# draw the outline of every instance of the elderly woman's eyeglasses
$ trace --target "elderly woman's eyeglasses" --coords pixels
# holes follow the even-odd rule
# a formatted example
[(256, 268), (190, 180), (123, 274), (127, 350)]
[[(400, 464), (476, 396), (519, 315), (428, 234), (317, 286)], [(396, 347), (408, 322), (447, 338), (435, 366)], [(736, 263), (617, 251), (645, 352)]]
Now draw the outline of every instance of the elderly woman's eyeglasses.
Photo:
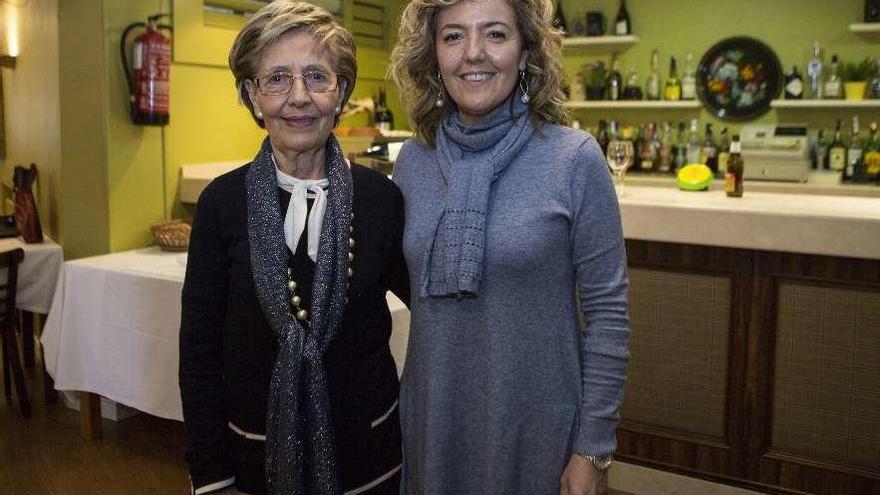
[(311, 93), (323, 93), (335, 91), (339, 82), (336, 73), (312, 70), (305, 72), (300, 75), (296, 75), (286, 72), (275, 72), (255, 79), (256, 85), (260, 92), (264, 95), (271, 96), (286, 95), (290, 93), (296, 79), (301, 79), (303, 82), (307, 91)]

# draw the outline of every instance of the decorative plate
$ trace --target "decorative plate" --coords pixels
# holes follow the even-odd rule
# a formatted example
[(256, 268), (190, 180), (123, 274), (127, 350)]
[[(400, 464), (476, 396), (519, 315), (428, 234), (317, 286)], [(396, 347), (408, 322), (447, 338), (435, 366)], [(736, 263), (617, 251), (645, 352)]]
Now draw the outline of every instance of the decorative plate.
[(783, 84), (783, 75), (781, 65), (775, 53), (764, 43), (755, 39), (746, 37), (734, 37), (720, 41), (707, 51), (699, 63), (697, 75), (697, 89), (699, 97), (707, 109), (721, 119), (734, 120), (749, 120), (762, 114), (770, 108), (770, 102), (779, 95)]

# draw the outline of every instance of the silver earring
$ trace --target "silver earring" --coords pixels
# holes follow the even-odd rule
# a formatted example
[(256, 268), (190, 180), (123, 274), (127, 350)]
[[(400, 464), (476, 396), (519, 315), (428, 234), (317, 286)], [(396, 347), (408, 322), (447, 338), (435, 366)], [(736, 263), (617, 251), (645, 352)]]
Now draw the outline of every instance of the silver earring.
[(529, 103), (530, 99), (529, 93), (530, 87), (528, 79), (526, 77), (526, 73), (524, 70), (520, 72), (520, 76), (519, 87), (522, 93), (521, 98), (522, 103), (527, 104)]
[(263, 113), (260, 111), (258, 110), (254, 113), (256, 113), (256, 116), (259, 120), (263, 120)]
[(335, 109), (335, 114), (338, 115), (341, 113), (341, 106), (337, 106)]

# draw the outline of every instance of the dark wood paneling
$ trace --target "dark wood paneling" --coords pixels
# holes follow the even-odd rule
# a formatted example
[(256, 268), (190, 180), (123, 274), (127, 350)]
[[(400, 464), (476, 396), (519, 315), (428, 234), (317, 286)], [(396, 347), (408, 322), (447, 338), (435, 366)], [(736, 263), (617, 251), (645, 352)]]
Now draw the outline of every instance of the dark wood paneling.
[(880, 468), (860, 470), (771, 452), (775, 348), (779, 307), (779, 283), (783, 281), (874, 291), (880, 290), (880, 261), (643, 241), (627, 240), (629, 266), (682, 273), (723, 275), (730, 278), (731, 283), (728, 385), (727, 396), (726, 438), (721, 441), (629, 422), (624, 417), (620, 428), (618, 457), (633, 462), (665, 468), (743, 486), (772, 487), (775, 493), (811, 493), (825, 495), (880, 494)]

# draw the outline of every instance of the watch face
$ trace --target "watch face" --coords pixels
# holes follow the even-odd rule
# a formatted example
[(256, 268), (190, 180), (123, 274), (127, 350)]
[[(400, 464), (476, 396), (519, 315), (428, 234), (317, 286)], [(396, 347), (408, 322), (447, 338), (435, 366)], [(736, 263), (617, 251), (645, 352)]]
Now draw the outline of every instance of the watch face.
[(598, 469), (603, 471), (609, 468), (612, 463), (612, 456), (594, 456), (592, 461), (594, 466)]

